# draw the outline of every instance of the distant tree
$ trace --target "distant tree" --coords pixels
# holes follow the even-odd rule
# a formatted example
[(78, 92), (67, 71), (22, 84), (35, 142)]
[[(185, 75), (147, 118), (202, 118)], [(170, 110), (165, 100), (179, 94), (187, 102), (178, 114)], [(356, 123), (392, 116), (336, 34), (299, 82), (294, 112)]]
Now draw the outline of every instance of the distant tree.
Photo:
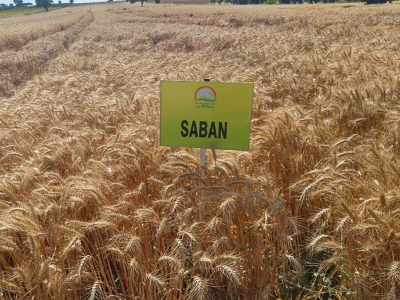
[(135, 0), (129, 0), (130, 3), (133, 4), (137, 1)]
[(53, 1), (51, 0), (42, 0), (43, 6), (43, 7), (46, 11), (47, 13), (49, 10), (49, 8), (51, 4)]
[(6, 4), (2, 3), (3, 4), (0, 4), (1, 7), (6, 7)]
[(366, 4), (383, 4), (387, 2), (387, 0), (366, 0)]
[(9, 7), (13, 7), (14, 5), (15, 4), (11, 3), (10, 2)]
[(74, 0), (69, 0), (69, 3), (72, 4), (74, 3)]
[(229, 3), (242, 5), (249, 4), (249, 1), (247, 0), (231, 0), (227, 2), (229, 2)]
[(52, 2), (53, 4), (53, 0), (35, 0), (37, 8), (38, 7), (43, 7), (46, 11), (47, 13), (49, 10), (49, 8), (51, 4)]
[(160, 4), (161, 0), (155, 0), (155, 4)]
[(62, 4), (61, 0), (59, 0), (58, 3), (58, 4)]
[(16, 7), (20, 7), (23, 6), (23, 0), (13, 0), (14, 3)]

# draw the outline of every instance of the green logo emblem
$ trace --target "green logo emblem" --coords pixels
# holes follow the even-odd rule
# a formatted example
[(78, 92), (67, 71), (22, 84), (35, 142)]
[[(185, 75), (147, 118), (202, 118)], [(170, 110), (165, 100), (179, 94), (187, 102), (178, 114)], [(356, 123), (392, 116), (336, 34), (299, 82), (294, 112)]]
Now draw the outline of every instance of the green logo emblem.
[(195, 100), (195, 107), (198, 108), (215, 108), (216, 102), (216, 93), (214, 89), (208, 86), (200, 86), (196, 91), (194, 96)]

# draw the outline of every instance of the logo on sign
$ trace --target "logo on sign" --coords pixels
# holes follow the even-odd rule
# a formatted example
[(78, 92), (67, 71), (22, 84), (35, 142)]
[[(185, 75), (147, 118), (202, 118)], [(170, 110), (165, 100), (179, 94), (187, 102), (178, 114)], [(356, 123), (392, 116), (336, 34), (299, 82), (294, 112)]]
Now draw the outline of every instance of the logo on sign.
[(215, 108), (216, 102), (216, 93), (214, 89), (208, 86), (202, 86), (197, 89), (194, 96), (195, 100), (195, 107), (198, 108)]

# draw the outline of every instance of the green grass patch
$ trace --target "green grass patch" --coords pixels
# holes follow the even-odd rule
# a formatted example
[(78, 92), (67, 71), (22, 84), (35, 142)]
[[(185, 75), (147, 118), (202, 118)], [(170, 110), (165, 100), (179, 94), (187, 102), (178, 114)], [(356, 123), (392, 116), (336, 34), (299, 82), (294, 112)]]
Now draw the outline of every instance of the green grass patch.
[[(0, 12), (0, 18), (10, 17), (22, 15), (28, 15), (40, 13), (45, 12), (44, 8), (42, 7), (31, 6), (31, 7), (11, 8), (12, 9), (2, 10)], [(60, 9), (68, 6), (71, 4), (54, 4), (49, 7), (49, 11)]]

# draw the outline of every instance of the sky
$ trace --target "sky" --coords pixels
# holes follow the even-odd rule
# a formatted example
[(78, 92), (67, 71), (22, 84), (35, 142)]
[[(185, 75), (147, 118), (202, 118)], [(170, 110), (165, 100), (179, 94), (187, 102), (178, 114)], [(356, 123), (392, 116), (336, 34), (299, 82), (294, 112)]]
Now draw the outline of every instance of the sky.
[[(74, 3), (85, 3), (102, 2), (108, 2), (105, 0), (74, 0)], [(3, 4), (9, 5), (10, 3), (14, 3), (13, 0), (0, 0), (0, 4), (5, 3)], [(35, 3), (35, 0), (25, 0), (22, 2), (29, 3)], [(69, 0), (61, 0), (63, 4), (64, 3), (69, 3)], [(58, 0), (53, 0), (54, 3), (58, 3)]]

